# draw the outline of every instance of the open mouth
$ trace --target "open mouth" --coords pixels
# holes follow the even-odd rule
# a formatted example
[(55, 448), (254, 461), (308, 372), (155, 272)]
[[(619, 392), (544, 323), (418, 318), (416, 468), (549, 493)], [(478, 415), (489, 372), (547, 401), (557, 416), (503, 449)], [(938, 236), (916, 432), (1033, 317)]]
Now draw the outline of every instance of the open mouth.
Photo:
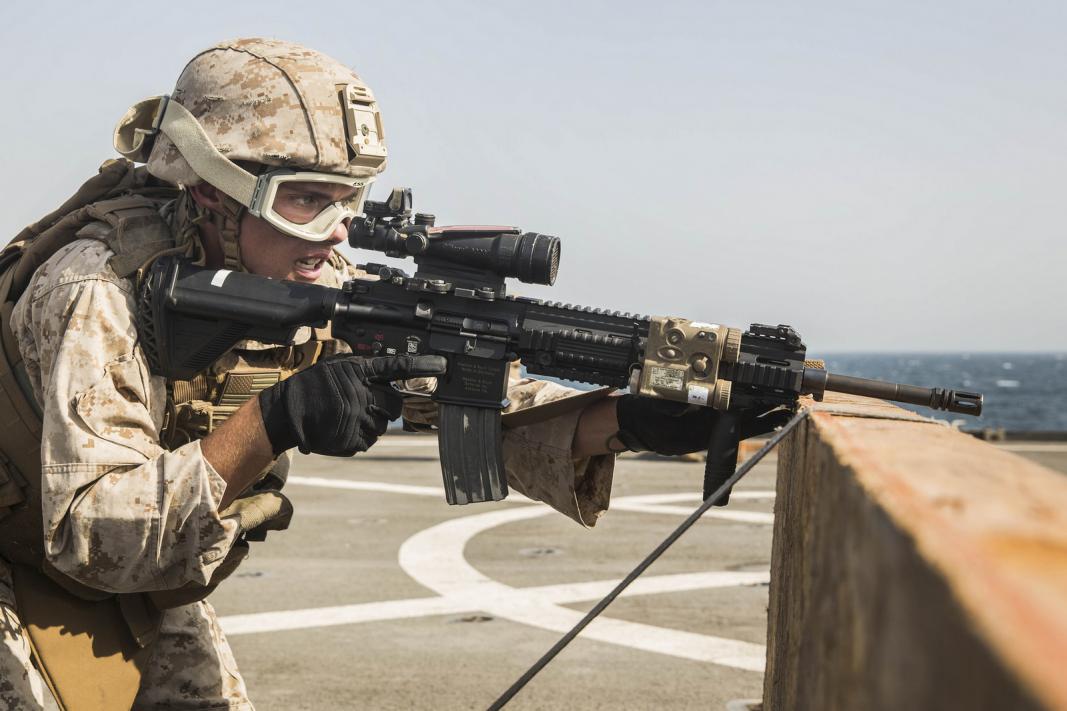
[(306, 271), (316, 271), (320, 269), (326, 260), (320, 257), (308, 257), (297, 260), (295, 263), (299, 269)]

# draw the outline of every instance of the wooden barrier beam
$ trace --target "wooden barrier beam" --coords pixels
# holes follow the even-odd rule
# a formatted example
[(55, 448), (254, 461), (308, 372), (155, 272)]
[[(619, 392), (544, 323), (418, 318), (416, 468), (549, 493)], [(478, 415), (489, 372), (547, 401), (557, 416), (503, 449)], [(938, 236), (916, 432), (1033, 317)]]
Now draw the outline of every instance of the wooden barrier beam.
[(765, 711), (870, 711), (1067, 709), (1067, 478), (981, 441), (882, 402), (860, 398), (828, 397), (825, 403), (809, 405), (813, 415), (784, 442), (779, 461), (764, 695)]

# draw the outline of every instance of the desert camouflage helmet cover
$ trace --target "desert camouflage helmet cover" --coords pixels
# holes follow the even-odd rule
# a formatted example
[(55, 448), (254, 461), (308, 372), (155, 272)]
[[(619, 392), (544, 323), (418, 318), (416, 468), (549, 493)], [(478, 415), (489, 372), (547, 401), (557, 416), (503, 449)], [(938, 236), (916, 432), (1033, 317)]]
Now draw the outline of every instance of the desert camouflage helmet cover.
[[(371, 179), (384, 169), (386, 153), (380, 116), (372, 92), (352, 70), (323, 54), (294, 43), (274, 39), (250, 38), (223, 42), (198, 54), (188, 63), (177, 82), (171, 98), (182, 105), (199, 121), (216, 149), (232, 161), (248, 161), (267, 165)], [(167, 136), (160, 133), (146, 162), (149, 173), (174, 184), (192, 185), (202, 182)]]

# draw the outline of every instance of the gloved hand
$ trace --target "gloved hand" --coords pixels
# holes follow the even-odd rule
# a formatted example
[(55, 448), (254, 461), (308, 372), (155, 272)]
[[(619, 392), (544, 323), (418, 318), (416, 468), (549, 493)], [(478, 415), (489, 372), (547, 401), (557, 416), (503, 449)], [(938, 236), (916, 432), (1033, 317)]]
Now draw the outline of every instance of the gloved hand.
[(242, 533), (263, 534), (272, 530), (280, 531), (288, 528), (293, 514), (293, 506), (287, 496), (275, 489), (261, 492), (255, 492), (238, 498), (220, 513), (220, 518), (236, 517)]
[[(712, 426), (719, 414), (715, 409), (655, 398), (624, 395), (619, 398), (616, 411), (619, 428), (616, 438), (632, 451), (649, 451), (664, 455), (677, 455), (706, 450), (709, 443)], [(788, 411), (776, 409), (765, 413), (753, 412), (743, 413), (739, 428), (742, 440), (772, 431), (788, 422), (792, 414)]]
[(384, 357), (367, 359), (347, 354), (325, 359), (261, 392), (259, 398), (264, 426), (275, 456), (295, 446), (303, 453), (347, 456), (367, 450), (386, 429), (390, 421), (400, 417), (404, 397), (388, 385), (391, 381), (438, 375), (445, 373), (446, 361), (442, 356)]

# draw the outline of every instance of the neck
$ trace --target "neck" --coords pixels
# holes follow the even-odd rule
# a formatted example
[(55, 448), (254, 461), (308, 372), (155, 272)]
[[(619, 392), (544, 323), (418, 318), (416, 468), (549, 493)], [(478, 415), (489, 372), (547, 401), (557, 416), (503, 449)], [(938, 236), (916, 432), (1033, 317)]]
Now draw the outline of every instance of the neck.
[(224, 256), (216, 226), (210, 222), (205, 222), (198, 225), (201, 242), (203, 246), (205, 255), (205, 266), (209, 268), (221, 268), (224, 264)]

